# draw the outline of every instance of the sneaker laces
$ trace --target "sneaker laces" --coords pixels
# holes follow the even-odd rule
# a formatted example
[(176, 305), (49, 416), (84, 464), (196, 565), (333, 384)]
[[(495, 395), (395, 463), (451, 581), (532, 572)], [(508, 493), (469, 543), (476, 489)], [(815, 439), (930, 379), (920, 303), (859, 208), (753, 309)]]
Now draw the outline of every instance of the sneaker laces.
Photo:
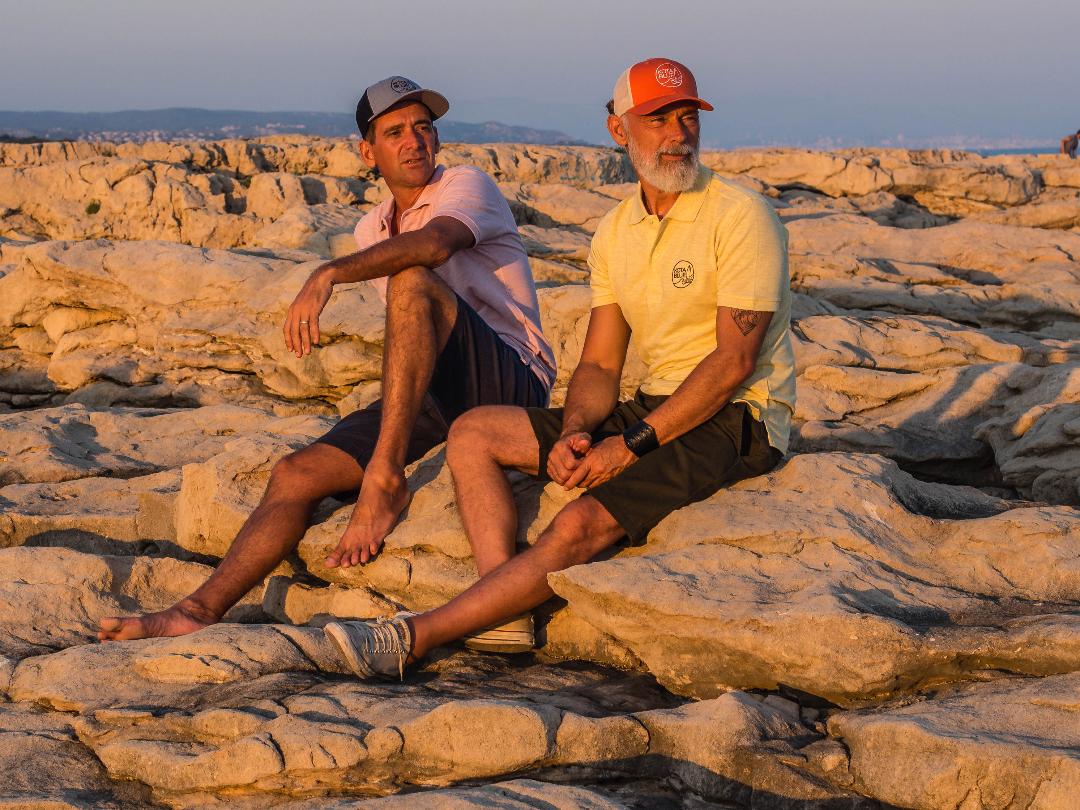
[[(398, 658), (399, 678), (404, 681), (404, 665), (407, 657), (411, 650), (411, 641), (407, 623), (403, 619), (380, 617), (375, 623), (368, 625), (372, 634), (365, 639), (365, 645), (370, 653), (375, 655), (396, 654)], [(405, 624), (404, 630), (400, 625)]]

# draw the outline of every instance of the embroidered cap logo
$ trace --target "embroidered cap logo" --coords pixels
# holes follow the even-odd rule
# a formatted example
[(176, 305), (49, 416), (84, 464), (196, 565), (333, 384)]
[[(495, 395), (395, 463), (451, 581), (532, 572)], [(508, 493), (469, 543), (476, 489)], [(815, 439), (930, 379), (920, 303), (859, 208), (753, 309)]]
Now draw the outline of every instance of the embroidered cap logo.
[(392, 81), (391, 88), (394, 92), (400, 95), (407, 92), (411, 92), (421, 89), (416, 83), (406, 79), (399, 78)]
[(679, 87), (683, 84), (684, 76), (682, 70), (676, 65), (669, 62), (665, 62), (657, 66), (655, 70), (655, 75), (657, 83), (665, 87)]
[(692, 263), (686, 260), (682, 260), (675, 264), (672, 271), (672, 283), (677, 288), (683, 288), (688, 286), (694, 281), (694, 269)]

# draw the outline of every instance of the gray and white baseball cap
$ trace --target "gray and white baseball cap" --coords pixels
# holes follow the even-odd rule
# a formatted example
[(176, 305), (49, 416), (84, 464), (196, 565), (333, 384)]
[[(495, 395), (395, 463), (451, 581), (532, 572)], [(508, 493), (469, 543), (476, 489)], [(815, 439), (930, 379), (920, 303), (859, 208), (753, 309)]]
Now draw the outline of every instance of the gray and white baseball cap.
[(450, 105), (444, 96), (434, 91), (422, 88), (416, 82), (401, 76), (391, 76), (367, 88), (357, 105), (356, 112), (356, 122), (362, 137), (366, 137), (370, 123), (393, 105), (404, 100), (416, 100), (424, 104), (430, 111), (433, 119), (437, 119), (447, 112)]

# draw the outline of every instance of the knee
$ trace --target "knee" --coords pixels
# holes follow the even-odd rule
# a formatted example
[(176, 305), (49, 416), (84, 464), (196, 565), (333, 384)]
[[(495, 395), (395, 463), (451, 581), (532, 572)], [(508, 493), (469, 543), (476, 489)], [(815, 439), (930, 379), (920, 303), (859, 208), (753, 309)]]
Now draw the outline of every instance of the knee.
[(283, 495), (293, 500), (300, 499), (321, 499), (324, 495), (312, 491), (312, 484), (316, 476), (316, 471), (310, 463), (305, 459), (302, 451), (297, 451), (284, 456), (274, 463), (267, 488), (268, 495)]
[(611, 521), (606, 512), (593, 499), (585, 497), (575, 501), (559, 512), (537, 541), (537, 547), (542, 547), (554, 553), (566, 567), (587, 562), (617, 539), (620, 533), (610, 525)]
[(457, 298), (452, 289), (434, 272), (426, 268), (417, 266), (405, 269), (391, 276), (388, 282), (386, 298), (389, 316), (397, 320), (403, 317), (414, 317), (429, 318), (436, 315), (448, 324), (452, 324), (457, 316)]
[(489, 410), (485, 405), (471, 409), (460, 416), (452, 423), (447, 440), (447, 462), (452, 470), (480, 454), (489, 454), (491, 449), (489, 441), (490, 433), (485, 428), (485, 412)]
[(420, 266), (415, 266), (397, 272), (388, 279), (387, 288), (387, 301), (419, 299), (425, 300), (430, 298), (440, 281), (430, 269)]

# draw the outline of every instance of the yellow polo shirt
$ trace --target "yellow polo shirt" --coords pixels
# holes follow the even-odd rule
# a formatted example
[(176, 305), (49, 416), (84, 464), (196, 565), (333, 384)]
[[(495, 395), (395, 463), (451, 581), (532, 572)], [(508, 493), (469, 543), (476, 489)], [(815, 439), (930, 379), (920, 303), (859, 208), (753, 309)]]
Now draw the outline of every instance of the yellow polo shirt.
[(786, 453), (795, 398), (794, 358), (790, 335), (791, 294), (787, 258), (787, 231), (767, 201), (757, 193), (726, 181), (702, 166), (693, 189), (681, 194), (662, 221), (645, 210), (639, 190), (603, 217), (592, 241), (589, 258), (593, 308), (617, 302), (632, 331), (632, 342), (649, 370), (641, 389), (647, 394), (670, 395), (706, 355), (717, 349), (716, 312), (717, 306), (773, 312), (755, 370), (731, 399), (748, 403), (754, 416), (765, 423), (771, 445)]

